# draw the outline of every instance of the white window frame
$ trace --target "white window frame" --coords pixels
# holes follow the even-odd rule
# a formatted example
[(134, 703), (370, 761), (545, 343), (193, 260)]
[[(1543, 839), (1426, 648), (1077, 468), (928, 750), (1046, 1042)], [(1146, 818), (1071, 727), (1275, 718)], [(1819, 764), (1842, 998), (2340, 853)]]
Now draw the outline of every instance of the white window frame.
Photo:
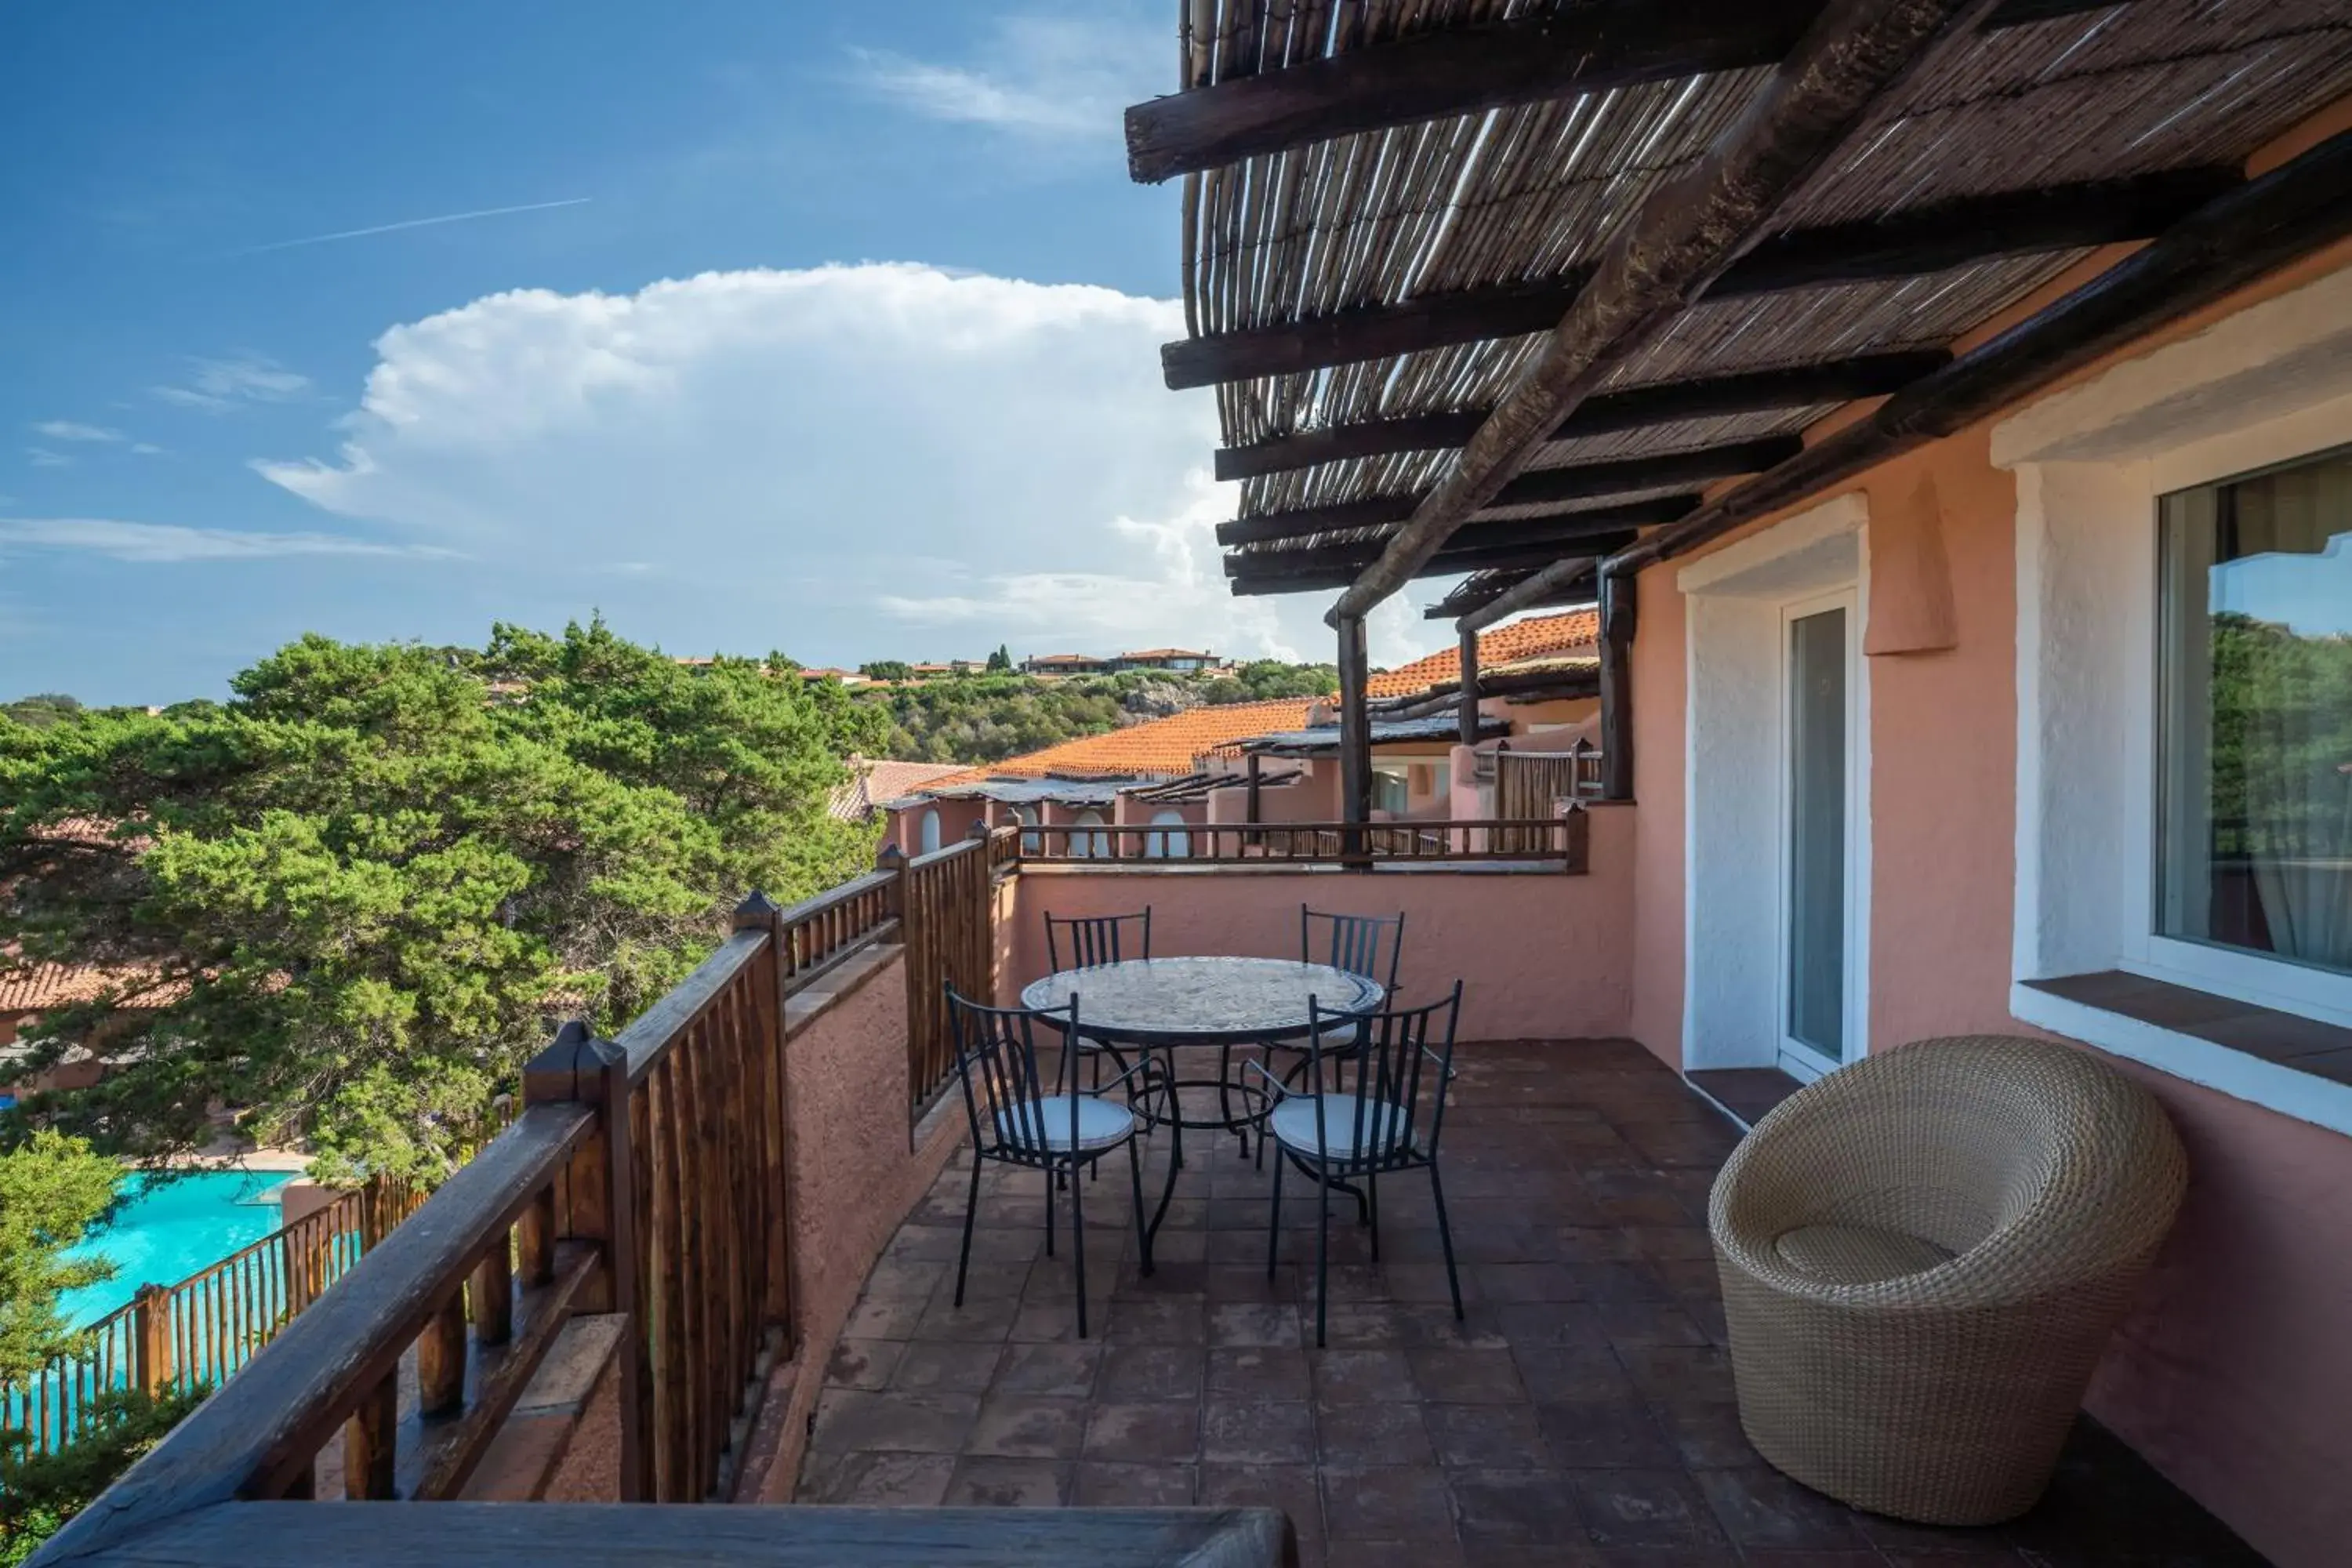
[[(1775, 1025), (1779, 1041), (1779, 1066), (1791, 1076), (1809, 1082), (1862, 1058), (1866, 1041), (1866, 976), (1855, 971), (1862, 950), (1856, 910), (1864, 897), (1856, 871), (1867, 859), (1863, 846), (1868, 831), (1858, 788), (1864, 773), (1860, 754), (1869, 739), (1858, 727), (1862, 721), (1861, 596), (1856, 584), (1779, 605), (1778, 721), (1775, 812), (1778, 864), (1775, 979)], [(1790, 1031), (1792, 878), (1791, 838), (1795, 766), (1793, 706), (1796, 698), (1790, 635), (1796, 620), (1837, 608), (1845, 611), (1844, 843), (1842, 856), (1843, 963), (1840, 1058), (1832, 1059), (1808, 1043), (1797, 1040)]]
[(2294, 1117), (2352, 1133), (2352, 1089), (2201, 1038), (2053, 996), (2022, 982), (2111, 968), (2329, 1023), (2352, 1026), (2352, 979), (2299, 963), (2157, 935), (2158, 498), (2352, 443), (2352, 268), (2266, 301), (2020, 410), (1993, 428), (1992, 462), (2017, 474), (2018, 728), (2017, 874), (2011, 1011), (2020, 1018)]

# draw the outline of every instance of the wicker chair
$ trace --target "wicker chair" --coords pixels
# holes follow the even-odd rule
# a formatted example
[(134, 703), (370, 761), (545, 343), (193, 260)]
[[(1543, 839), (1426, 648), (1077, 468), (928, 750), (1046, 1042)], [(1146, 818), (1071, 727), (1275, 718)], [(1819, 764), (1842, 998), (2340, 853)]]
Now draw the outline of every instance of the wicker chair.
[(2172, 1223), (2186, 1184), (2186, 1160), (2169, 1121), (2149, 1094), (2082, 1049), (2020, 1037), (1974, 1037), (1923, 1042), (1862, 1061), (1800, 1090), (1761, 1121), (1721, 1170), (1708, 1205), (1743, 1428), (1761, 1456), (1794, 1479), (1855, 1507), (1911, 1521), (1945, 1525), (1994, 1523), (2026, 1511), (2045, 1489), (2096, 1361)]

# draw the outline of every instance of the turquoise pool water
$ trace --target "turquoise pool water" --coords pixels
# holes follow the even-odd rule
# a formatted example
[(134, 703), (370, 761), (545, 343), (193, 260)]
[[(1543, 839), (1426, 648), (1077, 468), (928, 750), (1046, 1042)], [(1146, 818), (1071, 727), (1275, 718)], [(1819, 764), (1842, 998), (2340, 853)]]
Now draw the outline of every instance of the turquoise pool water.
[(278, 1191), (292, 1178), (288, 1173), (204, 1172), (158, 1183), (143, 1176), (131, 1177), (134, 1192), (109, 1226), (77, 1249), (77, 1255), (100, 1255), (117, 1265), (113, 1279), (66, 1295), (60, 1306), (75, 1325), (91, 1322), (128, 1302), (142, 1284), (173, 1285), (279, 1227)]

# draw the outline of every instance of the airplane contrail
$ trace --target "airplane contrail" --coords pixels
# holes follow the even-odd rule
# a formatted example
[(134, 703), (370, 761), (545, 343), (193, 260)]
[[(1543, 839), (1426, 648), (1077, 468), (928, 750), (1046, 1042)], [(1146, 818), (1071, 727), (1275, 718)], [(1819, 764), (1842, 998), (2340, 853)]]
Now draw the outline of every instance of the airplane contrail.
[(593, 198), (582, 197), (498, 207), (431, 216), (264, 244), (225, 253), (229, 257), (242, 257), (442, 225), (585, 205)]

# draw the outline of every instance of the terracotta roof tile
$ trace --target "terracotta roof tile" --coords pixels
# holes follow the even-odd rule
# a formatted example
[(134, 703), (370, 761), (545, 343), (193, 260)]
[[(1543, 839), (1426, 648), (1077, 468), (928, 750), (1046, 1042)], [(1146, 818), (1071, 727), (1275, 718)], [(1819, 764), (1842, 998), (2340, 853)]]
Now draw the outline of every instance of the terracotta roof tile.
[(1174, 777), (1192, 772), (1195, 759), (1229, 742), (1264, 732), (1303, 727), (1314, 699), (1288, 699), (1202, 707), (1098, 735), (1081, 738), (943, 778), (926, 781), (929, 787), (944, 787), (997, 777)]
[(929, 783), (965, 771), (958, 764), (879, 760), (856, 762), (856, 778), (835, 788), (828, 798), (828, 815), (844, 820), (863, 820), (882, 804), (903, 796)]
[[(1480, 669), (1587, 647), (1598, 642), (1598, 611), (1584, 609), (1514, 622), (1479, 636), (1478, 660)], [(1437, 684), (1459, 679), (1459, 649), (1448, 648), (1370, 678), (1366, 689), (1372, 698), (1418, 694)]]

